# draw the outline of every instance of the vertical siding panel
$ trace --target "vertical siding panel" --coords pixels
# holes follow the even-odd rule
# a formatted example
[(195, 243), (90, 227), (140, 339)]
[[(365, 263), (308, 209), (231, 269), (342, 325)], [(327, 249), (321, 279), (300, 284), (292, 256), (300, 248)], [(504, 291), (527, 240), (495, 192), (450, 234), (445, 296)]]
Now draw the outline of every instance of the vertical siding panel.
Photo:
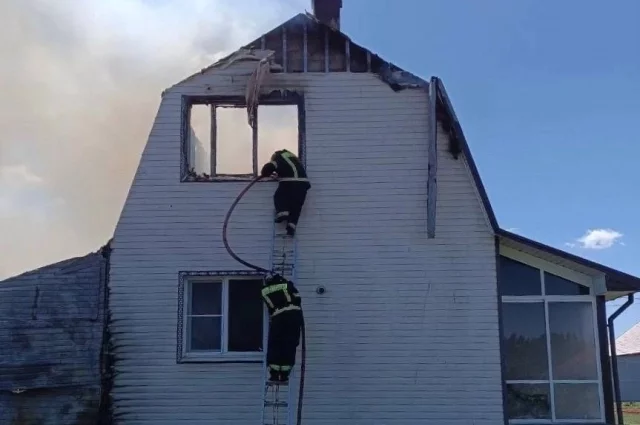
[[(269, 84), (275, 88), (301, 89), (305, 94), (306, 163), (312, 184), (299, 229), (298, 285), (304, 299), (308, 343), (304, 420), (306, 425), (382, 423), (392, 425), (424, 423), (493, 425), (502, 423), (502, 408), (494, 242), (465, 166), (446, 152), (447, 140), (438, 140), (437, 237), (426, 239), (428, 97), (420, 89), (395, 92), (370, 73), (273, 74)], [(122, 424), (256, 424), (261, 416), (262, 366), (253, 364), (175, 364), (178, 272), (186, 269), (239, 269), (223, 248), (220, 232), (226, 210), (245, 183), (179, 184), (180, 96), (185, 93), (242, 94), (244, 89), (241, 67), (231, 67), (214, 75), (204, 75), (166, 93), (116, 231), (112, 260), (111, 289), (119, 374), (114, 387), (115, 406)], [(274, 183), (258, 184), (236, 209), (229, 231), (234, 249), (244, 258), (261, 265), (268, 262), (271, 232), (271, 199)], [(328, 290), (320, 296), (314, 290), (321, 284)]]

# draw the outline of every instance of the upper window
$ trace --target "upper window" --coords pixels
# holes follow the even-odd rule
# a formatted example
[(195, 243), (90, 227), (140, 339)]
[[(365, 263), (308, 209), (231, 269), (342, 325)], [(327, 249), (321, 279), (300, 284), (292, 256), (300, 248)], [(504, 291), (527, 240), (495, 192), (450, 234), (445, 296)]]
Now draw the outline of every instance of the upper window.
[(248, 117), (244, 97), (187, 97), (183, 98), (182, 181), (231, 181), (252, 179), (257, 175), (263, 164), (268, 163), (273, 152), (284, 148), (297, 155), (304, 162), (302, 149), (304, 132), (300, 131), (302, 112), (304, 107), (302, 97), (296, 93), (284, 92), (261, 97), (256, 114), (256, 125), (252, 128), (248, 123)]
[(600, 422), (604, 420), (601, 372), (596, 327), (595, 299), (589, 287), (501, 255), (498, 286), (501, 294), (502, 323), (502, 357), (507, 394), (507, 413), (511, 423), (525, 423), (533, 420), (546, 423), (583, 422)]
[(182, 273), (180, 281), (180, 293), (178, 335), (178, 361), (191, 360), (203, 360), (242, 361), (260, 360), (263, 349), (264, 321), (265, 313), (261, 296), (263, 282), (262, 277), (227, 273), (205, 275)]

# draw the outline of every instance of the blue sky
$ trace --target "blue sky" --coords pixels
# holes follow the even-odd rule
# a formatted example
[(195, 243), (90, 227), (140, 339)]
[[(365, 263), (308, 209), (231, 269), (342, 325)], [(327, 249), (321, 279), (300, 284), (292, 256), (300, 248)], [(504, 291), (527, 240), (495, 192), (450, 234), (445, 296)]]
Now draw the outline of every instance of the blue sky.
[[(640, 27), (637, 23), (640, 15), (640, 2), (625, 0), (615, 2), (615, 7), (603, 7), (601, 2), (591, 1), (546, 2), (529, 0), (441, 1), (401, 1), (344, 0), (341, 26), (354, 40), (402, 67), (424, 77), (435, 75), (443, 79), (463, 127), (500, 224), (523, 235), (636, 275), (640, 275), (640, 228), (637, 223), (640, 200), (636, 195), (640, 174), (636, 159), (640, 154), (640, 146), (635, 119), (640, 115)], [(609, 248), (589, 249), (576, 241), (591, 229), (611, 229), (623, 235), (600, 234), (612, 244)], [(617, 331), (621, 332), (640, 320), (640, 301), (617, 320)]]

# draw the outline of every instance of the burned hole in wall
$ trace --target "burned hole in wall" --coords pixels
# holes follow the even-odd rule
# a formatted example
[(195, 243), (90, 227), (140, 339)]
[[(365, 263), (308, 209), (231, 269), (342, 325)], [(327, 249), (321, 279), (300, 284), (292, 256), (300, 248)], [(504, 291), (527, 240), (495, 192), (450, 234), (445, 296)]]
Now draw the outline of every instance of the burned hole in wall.
[(261, 166), (270, 160), (271, 155), (277, 150), (286, 149), (299, 156), (298, 131), (298, 109), (296, 105), (260, 105), (258, 108), (258, 162)]
[(187, 181), (201, 181), (225, 179), (250, 178), (256, 175), (264, 164), (270, 161), (271, 155), (277, 150), (286, 149), (299, 156), (298, 105), (270, 104), (262, 104), (258, 106), (256, 128), (249, 127), (246, 106), (239, 104), (195, 104), (191, 106), (189, 114), (188, 163)]
[(212, 138), (211, 127), (212, 119), (211, 114), (211, 110), (209, 105), (198, 104), (191, 107), (190, 116), (189, 149), (189, 167), (192, 172), (198, 175), (207, 175), (211, 174), (211, 142)]
[(234, 107), (216, 106), (214, 115), (215, 117), (215, 175), (253, 175), (253, 129), (248, 125), (246, 109), (241, 107)]

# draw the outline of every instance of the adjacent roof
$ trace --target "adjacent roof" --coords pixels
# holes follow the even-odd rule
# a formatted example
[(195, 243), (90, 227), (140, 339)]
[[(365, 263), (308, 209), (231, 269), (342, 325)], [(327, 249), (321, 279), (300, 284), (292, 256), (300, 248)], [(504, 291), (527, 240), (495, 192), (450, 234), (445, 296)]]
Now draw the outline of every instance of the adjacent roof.
[(617, 355), (629, 355), (640, 354), (640, 323), (638, 323), (632, 327), (616, 339), (616, 351)]
[[(41, 388), (54, 388), (76, 386), (93, 386), (99, 389), (100, 383), (99, 360), (103, 329), (104, 298), (107, 272), (107, 247), (97, 252), (49, 265), (0, 282), (0, 373), (0, 392), (7, 391), (17, 392)], [(0, 411), (2, 406), (0, 397)]]
[(498, 227), (496, 231), (497, 236), (509, 246), (513, 246), (517, 249), (521, 247), (527, 247), (537, 252), (537, 255), (551, 261), (566, 265), (567, 262), (571, 262), (573, 267), (586, 274), (591, 274), (595, 271), (605, 274), (607, 290), (619, 296), (640, 291), (640, 278), (578, 256), (508, 231)]

